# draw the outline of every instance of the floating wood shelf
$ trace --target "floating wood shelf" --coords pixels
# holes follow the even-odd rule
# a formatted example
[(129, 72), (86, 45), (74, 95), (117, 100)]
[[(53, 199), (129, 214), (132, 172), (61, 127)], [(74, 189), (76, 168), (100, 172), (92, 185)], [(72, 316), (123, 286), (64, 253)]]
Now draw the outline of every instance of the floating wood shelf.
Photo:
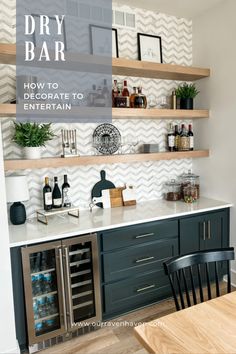
[[(113, 119), (173, 119), (186, 119), (205, 118), (209, 117), (209, 110), (182, 110), (160, 109), (142, 109), (120, 108), (112, 108), (112, 112), (110, 108), (102, 108), (102, 112), (104, 113), (104, 119), (107, 118), (107, 119), (111, 118), (111, 112)], [(97, 112), (98, 108), (94, 107), (73, 107), (69, 114), (79, 118), (84, 115), (88, 116), (95, 117)], [(16, 104), (0, 104), (0, 117), (4, 118), (8, 117), (12, 117), (16, 116)], [(65, 116), (65, 112), (62, 111), (61, 114)], [(26, 115), (25, 114), (22, 107), (22, 114)], [(20, 109), (18, 111), (19, 116), (21, 114)], [(53, 116), (53, 112), (50, 112), (50, 116)], [(45, 112), (40, 113), (44, 116)], [(31, 112), (29, 110), (28, 114)], [(55, 113), (58, 115), (58, 112)]]
[(143, 154), (138, 154), (116, 155), (106, 155), (85, 156), (65, 158), (44, 158), (37, 160), (4, 160), (4, 169), (7, 171), (31, 169), (52, 168), (58, 168), (66, 166), (92, 165), (101, 164), (124, 163), (129, 163), (149, 161), (169, 160), (176, 159), (200, 158), (209, 156), (209, 150), (195, 150), (197, 151), (177, 152), (166, 152)]
[[(143, 77), (155, 79), (180, 80), (181, 81), (193, 81), (210, 76), (210, 69), (167, 64), (163, 64), (120, 58), (108, 58), (86, 54), (82, 54), (66, 52), (65, 59), (66, 57), (66, 62), (41, 62), (37, 63), (33, 62), (27, 62), (27, 66), (41, 66), (50, 68), (66, 70), (83, 71), (88, 72), (88, 65), (91, 72), (102, 72), (100, 73), (108, 72), (108, 67), (112, 65), (112, 74), (117, 75), (139, 77)], [(0, 63), (7, 64), (16, 64), (16, 44), (1, 43), (0, 46)], [(24, 48), (20, 47), (18, 50), (20, 55), (24, 56)], [(36, 56), (37, 54), (37, 48), (36, 50)]]

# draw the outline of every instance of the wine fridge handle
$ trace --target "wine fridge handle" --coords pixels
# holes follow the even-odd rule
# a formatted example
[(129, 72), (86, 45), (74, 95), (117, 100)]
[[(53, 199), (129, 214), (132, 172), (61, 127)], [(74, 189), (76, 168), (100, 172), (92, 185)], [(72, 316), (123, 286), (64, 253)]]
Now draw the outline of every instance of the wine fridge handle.
[(70, 277), (69, 260), (69, 251), (67, 247), (64, 248), (65, 252), (65, 258), (66, 272), (68, 291), (68, 295), (69, 313), (69, 319), (71, 328), (75, 327), (74, 326), (73, 320), (73, 308), (72, 299), (71, 284)]
[(63, 312), (64, 322), (65, 330), (67, 333), (68, 328), (67, 323), (66, 303), (65, 294), (65, 284), (63, 274), (63, 266), (62, 249), (60, 248), (58, 249), (59, 255), (60, 273), (61, 282), (62, 290), (62, 296), (63, 308)]

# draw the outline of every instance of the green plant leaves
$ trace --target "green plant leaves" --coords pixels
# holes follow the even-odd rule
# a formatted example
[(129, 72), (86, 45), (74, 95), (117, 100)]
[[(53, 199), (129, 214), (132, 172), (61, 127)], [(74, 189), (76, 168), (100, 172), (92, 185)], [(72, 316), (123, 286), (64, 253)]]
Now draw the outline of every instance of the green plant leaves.
[(195, 84), (190, 84), (184, 83), (184, 84), (179, 86), (176, 90), (176, 96), (180, 98), (192, 98), (196, 97), (199, 92), (196, 87)]
[(45, 124), (32, 123), (28, 122), (22, 123), (18, 123), (14, 122), (15, 131), (12, 140), (20, 146), (25, 147), (34, 147), (45, 146), (45, 142), (53, 139), (56, 135), (52, 132), (51, 127), (51, 123)]

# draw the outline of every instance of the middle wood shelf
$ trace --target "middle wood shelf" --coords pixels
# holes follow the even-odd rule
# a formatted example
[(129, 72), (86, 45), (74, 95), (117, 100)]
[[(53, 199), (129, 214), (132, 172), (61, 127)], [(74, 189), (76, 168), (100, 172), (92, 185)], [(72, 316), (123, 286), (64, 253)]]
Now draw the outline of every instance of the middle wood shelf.
[(52, 159), (52, 157), (35, 160), (26, 160), (22, 159), (10, 160), (4, 160), (4, 167), (5, 171), (23, 170), (28, 169), (54, 168), (58, 168), (66, 166), (94, 165), (99, 164), (127, 163), (150, 161), (170, 160), (175, 159), (183, 159), (194, 158), (209, 157), (209, 150), (193, 150), (195, 151), (171, 152), (147, 153), (146, 154), (108, 155), (102, 155), (84, 156), (64, 158), (57, 157)]
[[(176, 109), (178, 110), (168, 109), (143, 109), (121, 108), (101, 108), (104, 113), (104, 118), (109, 119), (112, 114), (112, 119), (176, 119), (188, 119), (209, 118), (209, 110), (184, 110)], [(0, 104), (0, 118), (12, 117), (16, 117), (16, 110), (18, 115), (23, 115), (24, 113), (22, 105), (18, 106), (14, 104)], [(97, 107), (77, 107), (73, 106), (72, 110), (67, 112), (70, 116), (70, 112), (74, 116), (78, 115), (78, 123), (81, 116), (82, 118), (84, 113), (86, 116), (90, 115), (94, 117), (99, 108)], [(41, 113), (38, 113), (42, 115), (45, 115), (45, 111)], [(65, 111), (62, 111), (61, 115), (65, 115)], [(53, 112), (50, 112), (50, 116), (54, 117), (53, 116)], [(56, 113), (58, 116), (58, 111)]]

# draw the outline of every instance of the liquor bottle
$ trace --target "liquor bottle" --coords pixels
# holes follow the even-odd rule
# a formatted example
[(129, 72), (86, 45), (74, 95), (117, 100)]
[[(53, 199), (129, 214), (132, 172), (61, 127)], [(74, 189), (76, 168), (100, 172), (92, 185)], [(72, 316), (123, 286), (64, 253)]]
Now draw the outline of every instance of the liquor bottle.
[(64, 175), (64, 182), (62, 186), (62, 203), (63, 207), (71, 207), (70, 190), (70, 183), (69, 185), (67, 175)]
[(142, 93), (142, 87), (138, 87), (138, 94), (135, 98), (134, 107), (137, 108), (146, 108), (147, 106), (147, 100), (146, 96)]
[(109, 107), (110, 105), (110, 93), (107, 85), (107, 81), (108, 80), (104, 79), (104, 85), (102, 91), (102, 93), (105, 98), (105, 103), (106, 107)]
[(175, 138), (175, 143), (174, 150), (177, 151), (179, 150), (180, 136), (179, 129), (178, 125), (175, 125), (175, 134), (174, 132)]
[(176, 91), (174, 91), (176, 90), (172, 91), (172, 109), (176, 109), (177, 107), (177, 102)]
[(189, 148), (190, 150), (194, 150), (194, 135), (192, 130), (192, 126), (193, 125), (189, 124), (188, 137), (189, 135)]
[(171, 152), (173, 152), (175, 147), (175, 136), (173, 128), (173, 124), (171, 122), (169, 125), (169, 128), (167, 136), (167, 140), (168, 150)]
[(47, 177), (45, 177), (45, 184), (43, 188), (43, 197), (44, 209), (45, 211), (53, 209), (52, 208), (52, 190), (49, 184), (49, 178)]
[(54, 186), (52, 194), (53, 204), (53, 208), (61, 208), (62, 206), (62, 197), (61, 192), (58, 186), (58, 178), (56, 177), (54, 177)]
[(124, 83), (122, 93), (122, 97), (126, 97), (126, 107), (129, 108), (130, 106), (130, 95), (127, 85), (127, 80), (124, 80)]
[(133, 108), (135, 107), (135, 99), (137, 95), (137, 88), (135, 87), (133, 87), (133, 92), (130, 97), (130, 107)]
[(100, 87), (98, 87), (96, 97), (95, 95), (94, 102), (94, 106), (99, 107), (104, 107), (106, 106), (106, 102), (105, 97), (102, 92), (102, 88)]
[(117, 80), (114, 80), (114, 84), (112, 90), (112, 107), (116, 107), (116, 98), (118, 95), (118, 93)]
[(88, 93), (88, 97), (87, 104), (89, 107), (94, 106), (94, 100), (96, 96), (97, 92), (96, 89), (96, 85), (92, 85), (92, 90)]
[(182, 129), (180, 133), (180, 139), (179, 150), (182, 151), (189, 151), (189, 139), (190, 141), (187, 130), (186, 129), (184, 124), (182, 124)]

